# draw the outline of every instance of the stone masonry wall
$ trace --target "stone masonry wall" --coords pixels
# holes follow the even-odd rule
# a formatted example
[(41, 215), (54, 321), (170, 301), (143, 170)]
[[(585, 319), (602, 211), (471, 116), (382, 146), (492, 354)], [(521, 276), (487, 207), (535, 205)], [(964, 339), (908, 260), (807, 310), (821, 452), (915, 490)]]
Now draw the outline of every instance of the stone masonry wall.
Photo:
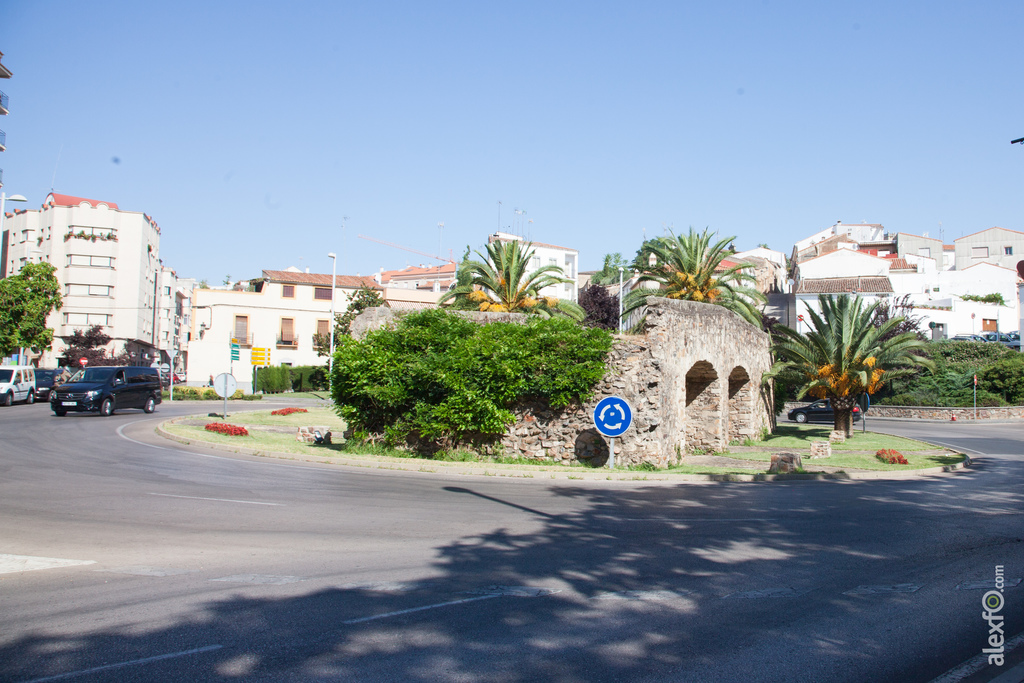
[(730, 439), (754, 438), (772, 425), (770, 396), (761, 387), (761, 376), (770, 368), (769, 335), (720, 306), (658, 298), (649, 300), (646, 335), (617, 337), (608, 360), (608, 373), (595, 389), (592, 399), (582, 406), (554, 412), (545, 406), (525, 405), (515, 409), (516, 421), (501, 442), (506, 454), (566, 462), (577, 459), (603, 464), (608, 454), (608, 440), (593, 429), (593, 408), (604, 396), (619, 396), (630, 402), (634, 415), (633, 427), (616, 441), (616, 463), (626, 465), (648, 462), (661, 468), (678, 462), (688, 452), (725, 449)]
[[(943, 407), (897, 406), (872, 404), (867, 414), (868, 420), (872, 417), (882, 417), (950, 421), (971, 420), (975, 419), (975, 412), (973, 407)], [(979, 406), (977, 410), (977, 420), (1017, 420), (1024, 419), (1024, 406), (988, 407)], [(801, 402), (786, 402), (783, 412), (783, 419), (790, 410), (806, 405), (809, 401)]]

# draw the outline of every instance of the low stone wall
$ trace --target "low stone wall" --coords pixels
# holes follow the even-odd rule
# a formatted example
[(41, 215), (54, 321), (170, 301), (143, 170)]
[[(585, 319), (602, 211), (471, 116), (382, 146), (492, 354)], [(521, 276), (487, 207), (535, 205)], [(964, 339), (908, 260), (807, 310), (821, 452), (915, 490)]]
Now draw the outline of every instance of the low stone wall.
[[(973, 407), (953, 407), (896, 406), (873, 404), (867, 414), (868, 420), (872, 417), (893, 418), (918, 419), (949, 421), (975, 420), (975, 411)], [(1009, 406), (1007, 407), (977, 407), (977, 420), (1011, 420), (1024, 419), (1024, 406)], [(792, 409), (806, 405), (809, 402), (787, 402), (783, 410), (782, 417), (786, 419), (786, 414)]]

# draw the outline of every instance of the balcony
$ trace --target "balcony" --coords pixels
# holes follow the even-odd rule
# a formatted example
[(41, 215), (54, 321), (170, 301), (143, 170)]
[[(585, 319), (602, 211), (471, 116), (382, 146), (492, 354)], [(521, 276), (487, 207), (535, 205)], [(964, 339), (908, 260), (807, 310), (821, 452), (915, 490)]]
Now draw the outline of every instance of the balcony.
[(277, 340), (277, 348), (298, 348), (299, 339), (297, 335), (293, 335), (289, 337), (279, 337)]
[(0, 152), (5, 151), (6, 149), (6, 135), (4, 131), (0, 130)]
[(231, 343), (237, 344), (241, 347), (253, 347), (253, 334), (243, 335), (239, 335), (237, 334), (231, 338)]
[(6, 115), (9, 113), (8, 106), (9, 99), (8, 95), (0, 91), (0, 115)]

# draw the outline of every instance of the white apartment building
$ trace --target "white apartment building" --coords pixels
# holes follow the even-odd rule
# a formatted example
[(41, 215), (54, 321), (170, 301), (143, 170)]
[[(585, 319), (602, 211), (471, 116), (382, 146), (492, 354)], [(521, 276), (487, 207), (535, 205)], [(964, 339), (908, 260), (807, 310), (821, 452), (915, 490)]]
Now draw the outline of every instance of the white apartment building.
[(174, 270), (165, 266), (161, 266), (156, 322), (157, 344), (161, 357), (161, 362), (169, 364), (175, 373), (184, 375), (187, 362), (193, 290), (196, 282), (192, 279), (179, 278)]
[(40, 366), (56, 366), (64, 351), (63, 337), (99, 324), (112, 339), (107, 352), (129, 354), (137, 364), (146, 365), (166, 359), (159, 350), (164, 349), (157, 334), (159, 286), (162, 268), (159, 258), (160, 230), (156, 222), (144, 213), (121, 210), (116, 203), (50, 193), (38, 210), (17, 211), (7, 216), (4, 225), (3, 261), (0, 265), (0, 277), (16, 274), (29, 262), (48, 262), (55, 266), (64, 301), (62, 309), (52, 313), (47, 322), (55, 337), (52, 347), (35, 360)]
[[(578, 302), (579, 252), (575, 249), (538, 242), (532, 242), (531, 247), (534, 253), (528, 271), (532, 272), (542, 266), (553, 265), (560, 267), (564, 273), (564, 277), (572, 281), (562, 284), (554, 285), (544, 288), (539, 294)], [(503, 232), (497, 232), (489, 236), (488, 243), (499, 242), (526, 241), (521, 236)]]
[[(239, 388), (246, 392), (252, 392), (252, 347), (270, 349), (270, 365), (327, 365), (327, 358), (318, 355), (313, 342), (315, 334), (329, 335), (331, 327), (331, 275), (303, 272), (293, 267), (283, 271), (264, 270), (261, 278), (237, 285), (235, 289), (192, 289), (191, 331), (187, 357), (187, 383), (191, 386), (203, 386), (218, 374), (229, 372), (235, 376)], [(382, 290), (372, 277), (336, 275), (334, 286), (335, 308), (338, 314), (347, 310), (349, 296), (362, 287)], [(240, 345), (240, 360), (231, 361), (231, 345), (233, 340)]]

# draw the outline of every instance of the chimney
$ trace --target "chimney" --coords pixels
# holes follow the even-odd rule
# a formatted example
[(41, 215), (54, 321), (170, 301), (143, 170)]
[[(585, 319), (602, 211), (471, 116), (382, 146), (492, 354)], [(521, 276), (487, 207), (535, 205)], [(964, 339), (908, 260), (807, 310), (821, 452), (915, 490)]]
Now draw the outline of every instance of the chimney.
[(306, 267), (305, 269), (305, 273), (308, 274), (310, 273), (310, 271), (309, 267)]

